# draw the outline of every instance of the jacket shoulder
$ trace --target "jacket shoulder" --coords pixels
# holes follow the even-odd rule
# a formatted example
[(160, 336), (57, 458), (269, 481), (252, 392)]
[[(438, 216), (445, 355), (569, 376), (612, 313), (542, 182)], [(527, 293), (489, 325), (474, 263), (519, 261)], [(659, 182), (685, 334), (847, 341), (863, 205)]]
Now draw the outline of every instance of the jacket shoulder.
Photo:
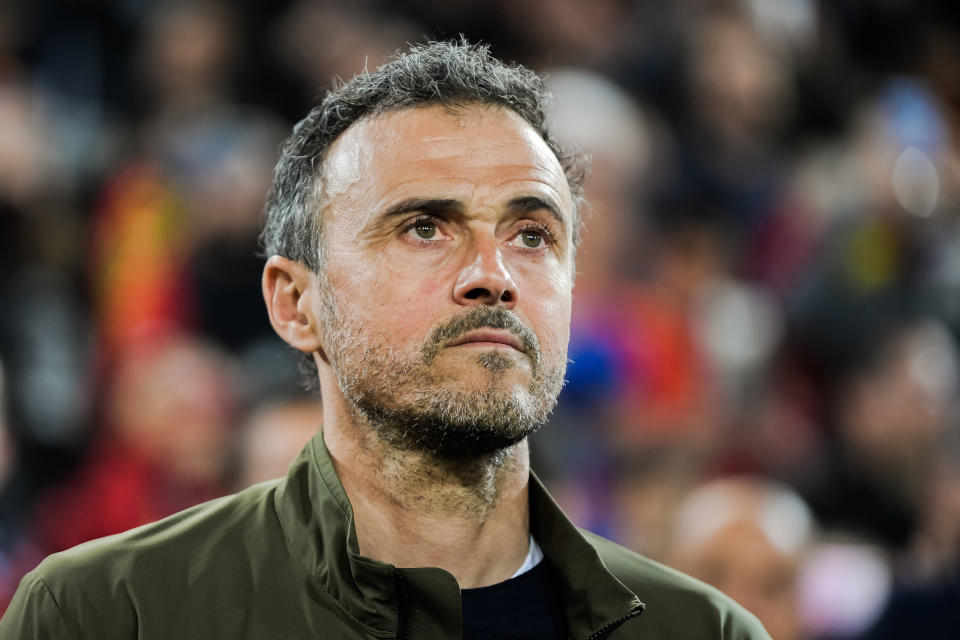
[(597, 552), (605, 566), (614, 576), (635, 593), (646, 606), (644, 612), (632, 622), (638, 628), (657, 629), (661, 637), (693, 638), (704, 637), (744, 640), (762, 639), (769, 640), (769, 636), (755, 616), (720, 591), (696, 579), (584, 530), (584, 536)]
[(128, 575), (137, 571), (141, 563), (163, 562), (167, 572), (174, 570), (177, 564), (192, 562), (235, 544), (243, 544), (252, 524), (265, 518), (268, 522), (273, 513), (273, 501), (271, 497), (277, 480), (254, 486), (240, 492), (197, 505), (157, 521), (114, 535), (90, 541), (47, 557), (35, 570), (49, 585), (65, 579), (104, 576), (114, 572)]
[(47, 585), (35, 571), (31, 571), (23, 578), (6, 612), (0, 620), (0, 637), (28, 639), (38, 638), (82, 638), (77, 628), (65, 617)]
[(96, 629), (96, 638), (129, 637), (130, 629), (138, 626), (143, 616), (155, 612), (176, 610), (206, 590), (217, 588), (229, 590), (249, 581), (254, 568), (236, 560), (269, 555), (269, 547), (280, 542), (268, 533), (271, 527), (277, 527), (272, 496), (278, 481), (272, 481), (185, 510), (161, 520), (122, 533), (88, 542), (48, 557), (23, 579), (3, 620), (0, 629), (15, 629), (22, 634), (10, 637), (86, 637), (75, 633), (65, 636), (34, 635), (28, 632), (38, 619), (55, 620), (61, 624), (81, 631)]

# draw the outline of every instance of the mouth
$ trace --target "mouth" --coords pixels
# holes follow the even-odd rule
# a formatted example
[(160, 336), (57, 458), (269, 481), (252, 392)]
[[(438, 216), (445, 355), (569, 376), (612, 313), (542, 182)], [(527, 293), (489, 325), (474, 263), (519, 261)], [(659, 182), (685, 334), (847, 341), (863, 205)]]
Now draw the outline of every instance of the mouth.
[(448, 346), (455, 347), (494, 348), (503, 348), (507, 347), (523, 353), (524, 351), (521, 341), (508, 331), (496, 329), (480, 329), (482, 330), (471, 331), (462, 335), (450, 342)]

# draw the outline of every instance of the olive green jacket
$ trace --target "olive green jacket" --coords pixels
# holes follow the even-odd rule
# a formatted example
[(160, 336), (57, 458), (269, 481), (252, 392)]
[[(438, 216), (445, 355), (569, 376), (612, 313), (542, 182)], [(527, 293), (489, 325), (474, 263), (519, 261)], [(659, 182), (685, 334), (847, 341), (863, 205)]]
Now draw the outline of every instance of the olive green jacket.
[[(351, 507), (320, 435), (304, 448), (285, 479), (260, 484), (237, 494), (191, 508), (161, 521), (50, 556), (24, 578), (0, 626), (0, 639), (179, 640), (260, 640), (398, 638), (424, 640), (461, 637), (460, 588), (452, 575), (440, 568), (396, 568), (359, 555)], [(530, 479), (531, 531), (561, 576), (572, 638), (740, 639), (769, 638), (756, 619), (718, 591), (573, 526), (534, 476)]]

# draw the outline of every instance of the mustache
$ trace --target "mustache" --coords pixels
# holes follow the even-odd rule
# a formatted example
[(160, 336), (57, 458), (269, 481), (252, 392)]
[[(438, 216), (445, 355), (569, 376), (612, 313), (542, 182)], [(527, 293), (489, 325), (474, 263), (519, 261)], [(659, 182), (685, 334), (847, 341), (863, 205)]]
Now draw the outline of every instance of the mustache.
[(427, 340), (425, 349), (428, 360), (432, 360), (444, 344), (474, 330), (487, 328), (507, 330), (519, 341), (525, 353), (538, 362), (540, 351), (539, 339), (532, 330), (511, 312), (499, 307), (476, 306), (464, 313), (451, 319), (433, 330)]

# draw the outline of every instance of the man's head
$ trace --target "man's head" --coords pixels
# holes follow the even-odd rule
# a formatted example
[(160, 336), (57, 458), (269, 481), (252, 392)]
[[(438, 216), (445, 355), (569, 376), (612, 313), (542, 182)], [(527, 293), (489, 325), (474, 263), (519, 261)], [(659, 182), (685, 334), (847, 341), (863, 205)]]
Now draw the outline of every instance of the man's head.
[(454, 459), (492, 453), (522, 439), (547, 418), (562, 384), (566, 357), (580, 181), (574, 162), (553, 145), (543, 126), (545, 94), (539, 79), (529, 71), (503, 65), (482, 49), (462, 44), (438, 43), (416, 48), (373, 73), (360, 76), (331, 93), (295, 130), (278, 164), (263, 237), (268, 259), (263, 288), (274, 327), (286, 341), (310, 356), (317, 365), (325, 400), (377, 427), (382, 440), (395, 447)]

